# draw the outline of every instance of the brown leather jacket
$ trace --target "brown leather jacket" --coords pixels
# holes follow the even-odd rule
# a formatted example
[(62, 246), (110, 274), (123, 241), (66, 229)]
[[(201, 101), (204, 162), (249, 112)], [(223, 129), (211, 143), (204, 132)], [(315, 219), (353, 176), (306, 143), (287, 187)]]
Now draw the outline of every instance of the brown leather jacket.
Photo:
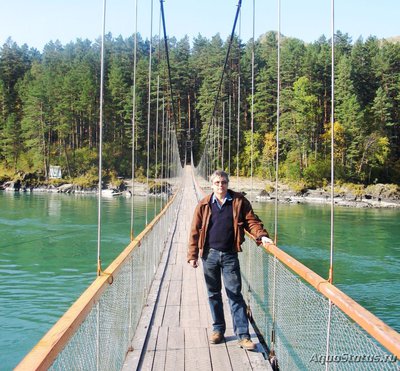
[[(268, 233), (264, 228), (262, 222), (254, 212), (249, 201), (240, 193), (228, 190), (233, 198), (232, 204), (233, 208), (234, 240), (234, 249), (238, 252), (242, 251), (241, 246), (244, 241), (245, 230), (251, 234), (259, 244), (262, 236), (270, 237)], [(190, 231), (187, 261), (196, 260), (203, 255), (203, 254), (211, 212), (210, 202), (212, 197), (211, 193), (198, 202), (194, 214)]]

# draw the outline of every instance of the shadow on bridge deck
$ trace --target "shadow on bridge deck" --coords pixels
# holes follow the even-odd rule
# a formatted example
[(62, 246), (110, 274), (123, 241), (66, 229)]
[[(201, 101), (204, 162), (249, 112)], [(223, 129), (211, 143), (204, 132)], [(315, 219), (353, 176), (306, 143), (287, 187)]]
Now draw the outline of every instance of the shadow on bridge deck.
[(251, 327), (252, 340), (257, 344), (257, 352), (248, 352), (238, 347), (237, 340), (234, 335), (226, 295), (224, 299), (224, 307), (227, 321), (226, 342), (217, 345), (209, 344), (208, 340), (211, 330), (212, 322), (208, 305), (202, 267), (193, 270), (186, 261), (186, 253), (189, 229), (194, 209), (197, 204), (190, 167), (186, 167), (183, 185), (183, 199), (179, 210), (176, 228), (168, 243), (154, 281), (147, 305), (141, 319), (132, 344), (132, 351), (128, 353), (123, 370), (227, 370), (271, 370), (270, 364), (264, 357), (264, 351)]

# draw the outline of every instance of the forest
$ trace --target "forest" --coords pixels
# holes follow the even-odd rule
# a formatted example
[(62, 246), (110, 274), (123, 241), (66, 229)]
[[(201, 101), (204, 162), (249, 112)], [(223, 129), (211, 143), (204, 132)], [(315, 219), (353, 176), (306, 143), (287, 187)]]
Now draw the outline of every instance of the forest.
[[(217, 94), (229, 41), (223, 41), (218, 33), (210, 39), (199, 35), (191, 40), (187, 37), (180, 40), (169, 38), (168, 45), (171, 80), (169, 78), (164, 40), (157, 37), (146, 41), (137, 33), (137, 54), (134, 62), (135, 37), (124, 38), (107, 34), (105, 38), (104, 106), (103, 119), (103, 164), (105, 173), (126, 177), (131, 177), (132, 133), (132, 112), (135, 111), (135, 165), (138, 176), (146, 171), (147, 144), (149, 140), (150, 153), (162, 156), (162, 150), (155, 151), (162, 143), (161, 116), (173, 121), (179, 144), (182, 161), (185, 157), (187, 142), (193, 143), (194, 160), (197, 164), (203, 151), (211, 122), (218, 122), (219, 157), (224, 156), (224, 168), (234, 174), (238, 164), (240, 175), (250, 176), (250, 152), (253, 157), (253, 175), (273, 180), (276, 157), (277, 97), (277, 33), (271, 31), (247, 43), (234, 37), (220, 92)], [(11, 179), (27, 173), (37, 174), (47, 180), (50, 165), (62, 166), (64, 177), (71, 179), (85, 178), (95, 180), (97, 172), (99, 140), (100, 42), (80, 39), (64, 45), (57, 41), (48, 43), (41, 52), (26, 45), (18, 46), (10, 37), (0, 50), (0, 180)], [(380, 40), (372, 36), (354, 41), (346, 34), (338, 31), (335, 36), (335, 93), (334, 152), (336, 181), (362, 184), (385, 183), (400, 184), (400, 43), (393, 40)], [(279, 173), (283, 179), (302, 182), (309, 187), (323, 186), (330, 180), (331, 124), (331, 41), (324, 36), (312, 43), (281, 36), (280, 58)], [(150, 161), (150, 174), (154, 175), (162, 159), (153, 157)], [(254, 88), (252, 88), (252, 64), (254, 50)], [(134, 89), (134, 65), (136, 65), (136, 85)], [(146, 133), (149, 119), (150, 133)]]

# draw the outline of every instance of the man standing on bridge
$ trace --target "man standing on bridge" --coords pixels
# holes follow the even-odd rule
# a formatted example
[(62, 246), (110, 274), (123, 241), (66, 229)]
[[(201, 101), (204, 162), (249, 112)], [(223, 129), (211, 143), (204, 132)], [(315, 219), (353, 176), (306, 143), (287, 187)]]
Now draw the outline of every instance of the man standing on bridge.
[(203, 268), (213, 322), (213, 331), (210, 341), (213, 345), (223, 341), (226, 328), (221, 291), (222, 287), (221, 276), (222, 275), (231, 311), (234, 331), (239, 341), (239, 346), (247, 350), (255, 350), (255, 345), (250, 338), (246, 304), (241, 293), (241, 278), (238, 254), (241, 250), (241, 245), (244, 240), (244, 230), (248, 231), (256, 239), (257, 243), (267, 244), (272, 242), (260, 219), (254, 213), (250, 202), (241, 194), (228, 189), (229, 178), (227, 173), (221, 170), (216, 170), (210, 177), (213, 193), (201, 199), (195, 210), (191, 227), (187, 260), (192, 267), (197, 268), (199, 255), (202, 259)]

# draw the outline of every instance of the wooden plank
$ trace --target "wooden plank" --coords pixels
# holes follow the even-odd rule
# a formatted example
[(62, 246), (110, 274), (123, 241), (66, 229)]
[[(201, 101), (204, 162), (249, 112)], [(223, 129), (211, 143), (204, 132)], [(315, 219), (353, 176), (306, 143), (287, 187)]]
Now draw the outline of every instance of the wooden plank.
[(182, 281), (180, 280), (174, 280), (176, 281), (171, 280), (169, 284), (168, 296), (166, 305), (180, 305), (181, 301), (182, 285)]
[[(140, 369), (147, 370), (151, 370), (153, 366), (154, 359), (156, 352), (156, 347), (159, 330), (159, 327), (153, 326), (151, 326), (150, 333), (149, 332), (147, 345), (143, 353), (141, 365), (139, 367)], [(123, 369), (127, 371), (133, 369), (128, 366)]]
[(193, 370), (210, 371), (212, 370), (208, 339), (207, 338), (207, 332), (205, 328), (195, 327), (185, 328), (185, 370)]
[(164, 277), (164, 279), (161, 286), (159, 295), (157, 305), (165, 306), (167, 301), (169, 288), (170, 281)]
[(166, 306), (157, 305), (154, 312), (153, 323), (154, 326), (162, 326), (164, 318)]
[(178, 305), (169, 305), (165, 307), (165, 311), (163, 320), (162, 325), (164, 326), (175, 327), (179, 327), (180, 323), (180, 306)]
[(184, 270), (182, 285), (182, 297), (181, 301), (182, 305), (198, 305), (199, 303), (198, 293), (197, 286), (195, 280), (196, 277), (195, 272), (191, 272), (191, 271), (188, 272)]
[[(153, 367), (149, 369), (148, 370), (164, 370), (165, 368), (165, 364), (167, 348), (168, 334), (168, 327), (160, 327), (158, 333), (157, 341), (156, 346), (156, 350), (154, 358)], [(148, 369), (142, 368), (146, 370)]]
[(208, 303), (206, 304), (200, 304), (199, 307), (200, 320), (199, 325), (206, 328), (211, 326), (212, 324), (212, 320), (210, 310)]
[(198, 304), (196, 305), (182, 305), (181, 307), (181, 311), (180, 326), (186, 328), (191, 327), (195, 327), (199, 326), (200, 322), (200, 317), (199, 308)]
[(182, 264), (178, 263), (173, 265), (172, 264), (172, 268), (170, 280), (177, 280), (181, 281), (182, 280), (183, 270)]
[(184, 345), (185, 347), (184, 338), (184, 329), (176, 327), (170, 327), (168, 333), (168, 337), (167, 350), (166, 357), (165, 370), (184, 371)]
[(177, 256), (176, 240), (176, 237), (179, 232), (179, 225), (178, 228), (176, 232), (174, 237), (174, 241), (171, 247), (169, 258), (169, 264), (174, 265), (176, 264)]
[(259, 344), (258, 338), (252, 326), (250, 324), (250, 333), (252, 340), (256, 345), (257, 347), (257, 351), (255, 352), (247, 352), (247, 355), (250, 363), (254, 371), (255, 370), (268, 370), (272, 371), (272, 368), (268, 360), (268, 356), (265, 351), (265, 350), (260, 343)]
[[(232, 370), (230, 359), (225, 342), (223, 342), (219, 344), (210, 344), (210, 348), (211, 360), (213, 370)], [(212, 331), (208, 331), (208, 337), (210, 337)]]

